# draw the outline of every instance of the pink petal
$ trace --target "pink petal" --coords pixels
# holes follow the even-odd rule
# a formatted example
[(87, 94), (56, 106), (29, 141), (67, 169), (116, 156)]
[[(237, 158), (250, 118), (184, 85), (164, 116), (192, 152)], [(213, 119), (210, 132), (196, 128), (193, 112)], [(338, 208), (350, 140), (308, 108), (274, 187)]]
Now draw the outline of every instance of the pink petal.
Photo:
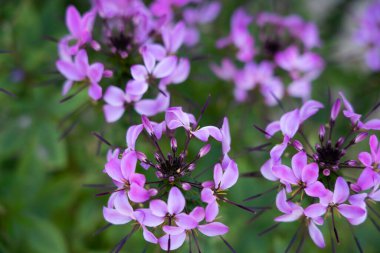
[(165, 202), (161, 200), (156, 200), (158, 199), (150, 201), (149, 207), (153, 214), (159, 217), (166, 217), (164, 216), (168, 213), (168, 209), (167, 206)]
[(157, 97), (156, 99), (145, 99), (140, 101), (135, 104), (135, 110), (141, 115), (152, 116), (157, 114), (157, 113), (165, 111), (169, 106), (170, 102), (170, 96), (168, 92), (166, 92), (166, 96), (160, 93)]
[(187, 214), (182, 213), (175, 215), (175, 221), (178, 226), (184, 229), (188, 230), (196, 228), (198, 226), (198, 222), (191, 216)]
[(371, 168), (367, 168), (363, 170), (358, 179), (356, 183), (351, 185), (351, 186), (353, 190), (358, 192), (361, 191), (365, 191), (369, 189), (375, 185), (376, 172), (374, 172)]
[(260, 169), (260, 171), (264, 178), (265, 178), (271, 181), (277, 181), (278, 179), (273, 173), (272, 169), (273, 165), (273, 161), (272, 159), (268, 159)]
[(203, 188), (203, 190), (201, 192), (201, 200), (204, 202), (209, 204), (210, 203), (214, 202), (216, 200), (216, 196), (215, 198), (213, 191), (209, 188)]
[(164, 222), (164, 218), (162, 217), (158, 217), (152, 214), (151, 210), (149, 209), (138, 209), (134, 214), (139, 223), (140, 223), (145, 226), (152, 227), (156, 227), (160, 225)]
[(293, 211), (289, 204), (288, 205), (285, 189), (283, 189), (277, 194), (276, 199), (276, 205), (279, 210), (284, 213), (291, 213)]
[(380, 130), (380, 119), (373, 119), (371, 120), (370, 120), (365, 123), (363, 128), (369, 130)]
[(86, 50), (83, 49), (79, 51), (75, 57), (75, 65), (78, 70), (79, 71), (83, 74), (85, 75), (87, 72), (89, 67), (88, 56)]
[(133, 209), (128, 200), (128, 198), (125, 192), (123, 191), (119, 191), (116, 195), (115, 199), (114, 200), (114, 204), (115, 208), (119, 213), (123, 215), (132, 217), (133, 213)]
[(197, 222), (201, 222), (205, 217), (205, 212), (204, 208), (198, 206), (194, 208), (190, 214)]
[[(178, 235), (174, 235), (170, 236), (170, 250), (175, 250), (182, 246), (186, 238), (186, 233), (182, 233)], [(159, 239), (160, 248), (166, 251), (167, 251), (169, 247), (169, 235), (165, 235)]]
[(149, 191), (143, 187), (135, 183), (132, 183), (128, 192), (128, 195), (131, 201), (138, 203), (142, 203), (150, 199), (151, 195)]
[(220, 130), (222, 134), (222, 146), (223, 154), (225, 154), (229, 152), (231, 147), (231, 140), (229, 124), (228, 119), (226, 116), (223, 121), (223, 124), (221, 130)]
[(222, 139), (222, 135), (220, 129), (216, 128), (218, 127), (211, 126), (207, 126), (202, 128), (192, 133), (198, 139), (204, 142), (207, 142), (209, 137), (210, 136), (211, 136), (218, 141), (221, 141)]
[(80, 38), (81, 29), (80, 31), (81, 23), (81, 18), (80, 14), (76, 8), (74, 6), (70, 5), (67, 9), (66, 14), (66, 25), (69, 30), (71, 34), (78, 38), (79, 36)]
[(340, 213), (341, 214), (345, 217), (349, 219), (358, 218), (366, 214), (365, 210), (362, 208), (361, 207), (344, 204), (342, 204), (337, 207), (337, 208)]
[(161, 60), (154, 69), (152, 75), (153, 73), (153, 76), (160, 79), (168, 76), (175, 70), (177, 62), (177, 58), (174, 56), (170, 56)]
[(114, 122), (121, 118), (124, 113), (125, 109), (124, 106), (120, 106), (104, 105), (103, 107), (103, 111), (107, 122), (110, 123)]
[(126, 89), (126, 93), (133, 96), (140, 96), (144, 94), (148, 89), (149, 86), (148, 85), (145, 81), (146, 80), (141, 81), (135, 80), (130, 80), (127, 84)]
[(300, 112), (300, 118), (301, 122), (305, 121), (307, 119), (317, 113), (320, 109), (324, 107), (323, 104), (317, 101), (311, 100), (309, 100), (301, 107)]
[(132, 220), (131, 217), (123, 215), (114, 209), (105, 207), (103, 207), (103, 215), (105, 220), (110, 223), (116, 225), (125, 224)]
[(282, 156), (284, 152), (287, 147), (287, 143), (285, 140), (283, 143), (275, 145), (271, 150), (270, 152), (270, 156), (273, 161), (273, 162), (278, 163), (281, 159)]
[(100, 63), (93, 63), (88, 69), (87, 75), (92, 83), (99, 83), (102, 78), (104, 70), (104, 65)]
[(229, 229), (227, 226), (219, 222), (214, 222), (207, 224), (198, 226), (198, 230), (203, 234), (210, 237), (214, 236), (223, 235), (227, 233), (228, 233)]
[(273, 174), (281, 180), (282, 180), (291, 184), (295, 184), (294, 185), (298, 184), (298, 180), (295, 176), (293, 172), (288, 166), (282, 165), (274, 165), (272, 169)]
[(224, 168), (224, 172), (220, 185), (220, 189), (225, 190), (233, 186), (237, 182), (239, 175), (239, 173), (237, 165), (233, 160), (230, 160), (226, 168)]
[(302, 209), (297, 209), (292, 212), (287, 214), (284, 214), (275, 218), (274, 220), (277, 222), (292, 222), (298, 219), (302, 216)]
[(325, 214), (327, 209), (327, 207), (326, 206), (319, 203), (315, 203), (317, 204), (312, 204), (306, 208), (305, 208), (304, 212), (305, 216), (309, 217), (310, 218), (314, 218), (319, 217)]
[(311, 163), (304, 167), (302, 171), (302, 181), (306, 183), (308, 185), (313, 183), (317, 181), (319, 174), (319, 168), (317, 164), (315, 163)]
[(314, 223), (315, 222), (310, 222), (308, 227), (309, 233), (310, 236), (313, 241), (319, 248), (323, 248), (325, 247), (325, 243), (324, 238), (322, 233), (319, 229)]
[(370, 154), (367, 152), (360, 152), (358, 156), (358, 158), (361, 162), (364, 165), (370, 167), (372, 164), (372, 159), (371, 154)]
[(119, 107), (123, 106), (125, 102), (125, 98), (123, 90), (115, 86), (109, 86), (106, 91), (104, 95), (104, 98), (105, 102), (112, 106)]
[(74, 82), (70, 80), (66, 80), (64, 83), (62, 91), (62, 94), (63, 96), (67, 94), (72, 87), (73, 83)]
[(146, 241), (151, 243), (155, 244), (159, 241), (158, 240), (153, 233), (148, 230), (144, 227), (143, 228), (143, 236)]
[(298, 109), (297, 109), (290, 112), (286, 113), (281, 117), (280, 122), (281, 132), (282, 130), (283, 134), (291, 138), (295, 135), (298, 130), (300, 123), (300, 113)]
[[(303, 151), (301, 151), (292, 157), (292, 168), (293, 172), (296, 177), (296, 178), (301, 179), (302, 173), (304, 168), (307, 164), (307, 156), (305, 152)], [(304, 181), (305, 182), (303, 178), (302, 181)]]
[(177, 187), (172, 187), (169, 193), (168, 200), (168, 212), (171, 214), (177, 214), (181, 212), (185, 207), (186, 202), (184, 197), (181, 192)]
[(148, 74), (146, 69), (145, 66), (141, 65), (133, 65), (131, 68), (131, 74), (134, 79), (138, 81), (144, 81), (148, 78), (147, 77)]
[(86, 74), (81, 73), (73, 63), (61, 60), (59, 60), (56, 62), (56, 66), (60, 73), (65, 76), (68, 80), (76, 81), (80, 81), (84, 79), (85, 75)]
[(131, 151), (129, 152), (125, 152), (127, 153), (123, 154), (123, 158), (121, 160), (121, 171), (125, 179), (129, 180), (131, 173), (132, 175), (135, 171), (137, 162), (137, 158), (135, 152)]
[(326, 193), (326, 189), (324, 185), (321, 182), (317, 181), (309, 185), (305, 188), (305, 192), (308, 196), (313, 197), (323, 197)]
[(342, 177), (338, 177), (336, 181), (333, 196), (333, 202), (337, 204), (338, 203), (342, 203), (346, 201), (348, 199), (349, 195), (349, 188), (347, 183)]
[(145, 66), (148, 72), (148, 73), (152, 73), (153, 69), (155, 65), (155, 58), (151, 53), (146, 50), (146, 47), (143, 47), (141, 51), (142, 51), (142, 55), (144, 63)]
[(185, 232), (185, 229), (181, 227), (171, 226), (165, 225), (164, 227), (163, 225), (163, 230), (166, 234), (171, 235), (178, 235)]
[(105, 164), (105, 172), (114, 180), (120, 182), (124, 182), (124, 179), (122, 174), (121, 172), (119, 159), (115, 158), (113, 159), (112, 159)]
[(210, 203), (206, 206), (205, 213), (205, 218), (206, 222), (210, 222), (214, 221), (219, 212), (219, 207), (216, 201), (214, 201)]
[(265, 132), (269, 134), (265, 136), (267, 137), (265, 138), (270, 138), (276, 133), (281, 130), (280, 123), (279, 121), (275, 121), (271, 123), (266, 127)]
[(88, 94), (92, 99), (96, 101), (97, 100), (99, 100), (102, 96), (102, 88), (99, 84), (95, 83), (91, 83), (89, 88), (88, 90)]
[(220, 163), (217, 163), (214, 167), (214, 172), (213, 174), (215, 187), (218, 188), (219, 188), (221, 180), (222, 180), (223, 175), (223, 171), (222, 167)]
[(190, 63), (188, 59), (184, 58), (180, 58), (177, 66), (175, 70), (170, 76), (170, 78), (171, 82), (176, 84), (181, 83), (185, 81), (189, 75), (190, 71)]
[(170, 48), (169, 52), (173, 53), (177, 51), (182, 44), (185, 37), (186, 32), (186, 28), (184, 22), (178, 22), (171, 32), (170, 43)]

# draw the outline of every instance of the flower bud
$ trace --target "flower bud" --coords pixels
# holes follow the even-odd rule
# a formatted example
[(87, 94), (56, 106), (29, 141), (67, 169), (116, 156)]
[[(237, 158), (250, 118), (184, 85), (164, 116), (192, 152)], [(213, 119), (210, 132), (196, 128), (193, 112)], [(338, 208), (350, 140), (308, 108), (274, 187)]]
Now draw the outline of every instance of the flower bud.
[(340, 111), (341, 104), (341, 100), (338, 98), (333, 105), (331, 111), (331, 117), (330, 117), (333, 122), (335, 121)]
[(175, 181), (175, 177), (173, 176), (171, 176), (168, 178), (169, 182), (174, 182)]
[(158, 179), (159, 177), (160, 179), (163, 178), (163, 173), (160, 171), (156, 171), (156, 173), (155, 173)]
[(319, 138), (321, 142), (324, 140), (324, 135), (325, 137), (326, 130), (324, 125), (321, 125), (319, 129)]
[(330, 175), (330, 170), (328, 169), (324, 169), (323, 171), (323, 175), (328, 176)]
[(170, 141), (172, 151), (174, 152), (172, 153), (176, 153), (177, 149), (177, 142), (175, 138), (173, 136)]
[(345, 140), (343, 137), (340, 137), (337, 141), (335, 145), (336, 148), (338, 148), (342, 146)]
[(347, 165), (352, 166), (357, 166), (357, 161), (355, 160), (349, 160), (348, 162), (347, 160)]
[(368, 134), (367, 132), (363, 132), (359, 134), (355, 137), (354, 143), (358, 143), (366, 139), (368, 135)]
[(143, 153), (138, 151), (134, 152), (136, 153), (137, 159), (143, 162), (147, 161), (147, 156)]
[(201, 148), (198, 154), (199, 159), (200, 158), (204, 156), (210, 151), (211, 147), (211, 145), (209, 144), (207, 144)]
[(193, 171), (195, 168), (195, 164), (193, 163), (189, 165), (187, 169), (189, 171)]
[(161, 158), (160, 154), (156, 153), (155, 152), (154, 156), (157, 162), (161, 162)]
[(111, 70), (106, 70), (103, 72), (103, 76), (106, 78), (110, 78), (113, 77), (113, 71)]
[(299, 151), (303, 150), (303, 146), (300, 141), (296, 140), (295, 139), (292, 143), (296, 150)]
[(188, 183), (182, 183), (182, 186), (183, 190), (188, 191), (191, 189), (191, 185)]

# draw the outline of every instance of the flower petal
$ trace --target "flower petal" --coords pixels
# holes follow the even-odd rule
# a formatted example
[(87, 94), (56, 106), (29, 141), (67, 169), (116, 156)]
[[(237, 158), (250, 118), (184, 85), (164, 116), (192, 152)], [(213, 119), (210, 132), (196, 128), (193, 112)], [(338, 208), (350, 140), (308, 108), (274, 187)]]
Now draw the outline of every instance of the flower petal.
[(318, 163), (311, 163), (304, 167), (302, 171), (302, 181), (306, 183), (307, 185), (312, 184), (317, 181), (319, 174), (319, 168), (317, 164)]
[(304, 212), (305, 216), (309, 217), (310, 218), (314, 218), (319, 217), (325, 214), (327, 209), (327, 207), (326, 206), (319, 203), (314, 203), (316, 204), (312, 204), (306, 208), (305, 208)]
[(180, 190), (176, 187), (172, 187), (169, 193), (168, 200), (168, 212), (171, 214), (179, 214), (185, 207), (186, 202), (184, 197)]
[(205, 214), (205, 218), (206, 222), (209, 222), (214, 221), (219, 212), (219, 207), (216, 201), (214, 201), (210, 203), (206, 206)]
[(132, 218), (128, 216), (126, 216), (120, 213), (116, 210), (111, 208), (105, 207), (103, 207), (103, 215), (106, 221), (112, 224), (118, 225), (123, 224), (125, 224), (132, 220)]
[(153, 73), (153, 76), (160, 79), (168, 76), (171, 74), (172, 74), (176, 67), (177, 62), (177, 58), (174, 56), (170, 56), (161, 60), (154, 69), (152, 75)]
[(272, 169), (273, 174), (281, 180), (295, 185), (298, 184), (298, 180), (295, 176), (293, 172), (289, 167), (285, 165), (280, 164), (278, 165), (274, 165)]
[(314, 222), (310, 222), (308, 228), (309, 234), (314, 243), (320, 248), (324, 248), (326, 246), (325, 243), (324, 238), (322, 233), (319, 229), (315, 224)]
[(338, 177), (335, 184), (335, 187), (333, 195), (333, 202), (336, 203), (336, 204), (345, 202), (348, 199), (349, 195), (349, 188), (347, 183), (342, 177)]
[(207, 224), (198, 226), (198, 230), (203, 234), (210, 237), (214, 236), (223, 235), (227, 233), (228, 233), (229, 229), (227, 226), (219, 222), (214, 222)]
[(196, 228), (198, 226), (198, 222), (191, 216), (187, 214), (182, 213), (175, 215), (175, 221), (178, 226), (184, 229), (188, 230)]
[(168, 251), (169, 245), (169, 237), (170, 239), (170, 247), (169, 251), (178, 249), (178, 248), (182, 246), (186, 238), (186, 233), (180, 233), (182, 234), (174, 235), (170, 235), (172, 236), (167, 235), (167, 234), (160, 238), (159, 241), (160, 246), (162, 250)]

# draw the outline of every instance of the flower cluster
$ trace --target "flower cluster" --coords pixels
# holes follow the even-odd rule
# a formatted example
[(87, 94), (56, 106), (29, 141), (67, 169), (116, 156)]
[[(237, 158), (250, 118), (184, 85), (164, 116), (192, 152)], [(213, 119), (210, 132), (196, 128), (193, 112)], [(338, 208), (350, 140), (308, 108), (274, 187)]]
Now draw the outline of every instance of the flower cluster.
[[(220, 202), (232, 202), (226, 198), (226, 191), (236, 183), (239, 175), (237, 164), (229, 157), (230, 145), (230, 137), (228, 121), (226, 117), (221, 128), (212, 126), (198, 127), (200, 117), (197, 121), (193, 115), (183, 112), (181, 107), (173, 107), (166, 110), (164, 122), (158, 123), (151, 121), (143, 114), (142, 119), (142, 124), (132, 126), (128, 129), (126, 137), (127, 146), (123, 153), (119, 148), (109, 153), (104, 172), (112, 179), (117, 189), (112, 192), (107, 205), (103, 210), (104, 217), (109, 223), (117, 225), (125, 224), (133, 221), (137, 224), (134, 229), (142, 228), (144, 240), (154, 244), (159, 244), (162, 249), (168, 251), (178, 249), (184, 242), (187, 235), (193, 237), (196, 241), (195, 230), (207, 236), (213, 236), (222, 235), (228, 232), (229, 228), (216, 220), (218, 215)], [(202, 173), (196, 166), (198, 160), (206, 156), (211, 150), (211, 140), (221, 144), (222, 148), (222, 157), (214, 166), (213, 180), (198, 181), (199, 176), (194, 176), (194, 172)], [(143, 138), (143, 129), (156, 152), (150, 156), (139, 150), (137, 142)], [(195, 156), (189, 158), (189, 145), (196, 140), (204, 145)], [(181, 152), (177, 139), (185, 139)], [(165, 153), (165, 146), (171, 147), (169, 152)], [(166, 138), (170, 145), (162, 145)], [(180, 136), (179, 132), (186, 136)]]
[[(220, 48), (230, 47), (235, 54), (236, 61), (231, 58), (224, 58), (220, 66), (212, 65), (213, 72), (220, 78), (234, 83), (234, 95), (236, 100), (240, 102), (247, 100), (249, 97), (249, 92), (257, 86), (267, 105), (272, 106), (277, 104), (279, 99), (282, 99), (285, 93), (284, 85), (286, 78), (291, 80), (286, 90), (289, 95), (294, 97), (298, 97), (306, 100), (310, 98), (311, 90), (311, 82), (319, 76), (324, 67), (324, 62), (319, 55), (310, 50), (320, 45), (318, 30), (315, 24), (306, 22), (299, 17), (295, 15), (283, 17), (273, 13), (259, 13), (255, 18), (241, 8), (235, 11), (231, 19), (231, 28), (230, 35), (217, 41), (217, 47)], [(250, 26), (255, 24), (254, 28), (258, 30), (259, 37), (256, 41), (250, 31)], [(239, 69), (238, 65), (244, 64), (243, 68)], [(287, 72), (285, 76), (280, 72)]]
[[(270, 158), (261, 168), (262, 176), (271, 181), (280, 183), (280, 188), (276, 200), (276, 206), (283, 214), (274, 220), (278, 222), (292, 222), (301, 219), (308, 229), (311, 238), (318, 247), (325, 247), (324, 237), (318, 226), (323, 225), (324, 221), (331, 217), (332, 228), (339, 243), (338, 229), (334, 217), (339, 213), (352, 225), (358, 225), (365, 221), (368, 215), (367, 206), (370, 211), (374, 201), (380, 201), (380, 176), (379, 172), (380, 150), (377, 136), (371, 135), (369, 139), (370, 152), (360, 152), (356, 157), (353, 147), (359, 147), (355, 145), (365, 140), (368, 136), (370, 131), (380, 131), (380, 119), (367, 120), (369, 114), (363, 116), (354, 111), (353, 107), (341, 92), (340, 97), (332, 104), (329, 122), (320, 126), (318, 136), (318, 142), (313, 146), (304, 133), (303, 124), (323, 107), (321, 103), (311, 100), (304, 103), (302, 107), (285, 113), (279, 121), (272, 122), (263, 131), (267, 137), (277, 140), (277, 132), (282, 134), (281, 142), (273, 147), (270, 152)], [(340, 114), (342, 103), (344, 107), (343, 112), (344, 119), (349, 122), (346, 137), (334, 137), (334, 126), (338, 125), (337, 119)], [(290, 167), (287, 162), (288, 152), (292, 152)]]
[(380, 16), (379, 14), (380, 10), (380, 1), (374, 0), (367, 6), (359, 19), (358, 27), (356, 32), (354, 38), (360, 45), (364, 47), (365, 51), (365, 62), (368, 67), (373, 71), (380, 71)]
[[(59, 59), (56, 63), (57, 70), (66, 78), (63, 88), (63, 95), (67, 94), (75, 83), (78, 87), (76, 94), (87, 87), (90, 98), (95, 101), (104, 99), (103, 111), (107, 122), (114, 122), (121, 118), (127, 108), (132, 107), (140, 114), (151, 116), (164, 111), (168, 108), (170, 102), (169, 85), (183, 83), (187, 78), (190, 71), (190, 63), (187, 58), (179, 56), (179, 50), (185, 42), (190, 45), (195, 45), (199, 37), (198, 25), (212, 21), (217, 15), (220, 8), (218, 3), (203, 4), (199, 3), (190, 7), (186, 6), (194, 1), (155, 1), (148, 7), (140, 0), (96, 0), (89, 11), (81, 15), (74, 6), (68, 6), (66, 14), (66, 24), (70, 34), (64, 37), (58, 42)], [(181, 9), (182, 19), (173, 18), (178, 16), (174, 7)], [(103, 78), (112, 78), (111, 81), (106, 82)], [(104, 93), (102, 87), (107, 87)]]

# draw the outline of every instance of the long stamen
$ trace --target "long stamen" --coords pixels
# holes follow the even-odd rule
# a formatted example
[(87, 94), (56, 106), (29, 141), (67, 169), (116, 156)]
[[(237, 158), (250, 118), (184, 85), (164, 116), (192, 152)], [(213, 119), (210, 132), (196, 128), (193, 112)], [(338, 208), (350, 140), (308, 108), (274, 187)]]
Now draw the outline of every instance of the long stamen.
[(273, 191), (274, 190), (278, 188), (277, 186), (274, 187), (269, 189), (261, 193), (254, 195), (243, 200), (244, 202), (252, 200), (262, 196)]
[(139, 225), (135, 225), (132, 229), (130, 233), (121, 240), (111, 251), (111, 253), (116, 253), (120, 252), (120, 251), (129, 238), (133, 235), (134, 231), (135, 233), (139, 227)]
[(334, 209), (333, 208), (329, 209), (331, 210), (332, 218), (332, 223), (335, 236), (337, 243), (338, 243), (340, 242), (338, 233), (335, 223), (334, 213)]
[(236, 251), (234, 249), (231, 245), (231, 244), (226, 241), (222, 236), (219, 236), (220, 238), (232, 253), (236, 253)]

